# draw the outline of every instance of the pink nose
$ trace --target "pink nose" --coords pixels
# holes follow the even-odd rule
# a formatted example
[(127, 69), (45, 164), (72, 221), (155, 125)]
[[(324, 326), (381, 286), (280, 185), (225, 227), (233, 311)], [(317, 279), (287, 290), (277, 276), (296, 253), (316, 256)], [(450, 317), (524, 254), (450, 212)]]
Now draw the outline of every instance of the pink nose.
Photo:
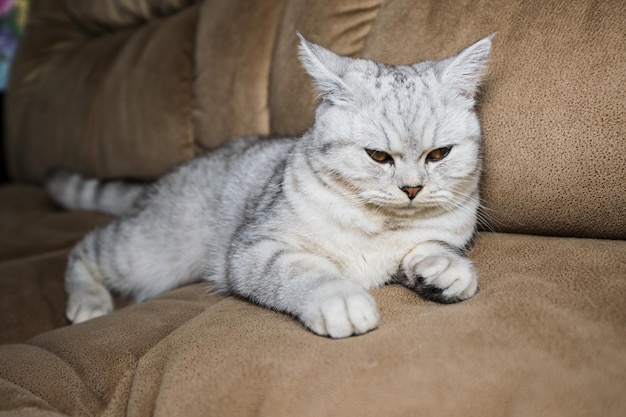
[(400, 187), (401, 190), (406, 193), (410, 200), (413, 200), (421, 190), (423, 187), (422, 185), (419, 185), (415, 186), (406, 186)]

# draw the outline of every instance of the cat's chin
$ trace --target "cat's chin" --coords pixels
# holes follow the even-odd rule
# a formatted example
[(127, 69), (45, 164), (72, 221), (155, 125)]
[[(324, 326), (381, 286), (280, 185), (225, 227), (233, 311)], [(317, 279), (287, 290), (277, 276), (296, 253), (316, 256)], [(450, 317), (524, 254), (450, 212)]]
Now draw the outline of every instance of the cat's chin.
[(443, 209), (438, 205), (420, 203), (419, 202), (412, 201), (408, 203), (374, 204), (372, 206), (375, 210), (383, 213), (388, 216), (407, 218), (408, 217), (428, 217), (440, 213)]

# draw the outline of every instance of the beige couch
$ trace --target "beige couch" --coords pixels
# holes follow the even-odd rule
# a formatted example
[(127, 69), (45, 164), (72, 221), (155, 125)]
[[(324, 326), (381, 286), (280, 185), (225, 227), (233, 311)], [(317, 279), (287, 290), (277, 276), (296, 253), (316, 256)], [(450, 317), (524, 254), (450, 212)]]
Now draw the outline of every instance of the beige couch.
[[(6, 104), (6, 153), (12, 181), (0, 189), (0, 416), (505, 416), (626, 416), (626, 3), (622, 0), (490, 0), (470, 2), (455, 0), (204, 0), (33, 0), (29, 25), (13, 68)], [(337, 52), (399, 64), (445, 57), (493, 31), (498, 31), (479, 109), (485, 132), (484, 222), (470, 254), (482, 278), (479, 295), (463, 303), (445, 306), (423, 300), (403, 287), (392, 285), (372, 291), (383, 315), (380, 329), (363, 336), (338, 341), (312, 335), (293, 319), (234, 298), (214, 294), (203, 284), (190, 285), (137, 306), (121, 299), (115, 314), (70, 327), (64, 319), (63, 271), (68, 250), (86, 231), (108, 220), (107, 216), (86, 212), (67, 213), (54, 207), (39, 185), (47, 168), (62, 164), (93, 176), (154, 178), (175, 164), (233, 137), (248, 134), (293, 134), (303, 131), (312, 120), (314, 101), (311, 86), (296, 60), (297, 31)]]

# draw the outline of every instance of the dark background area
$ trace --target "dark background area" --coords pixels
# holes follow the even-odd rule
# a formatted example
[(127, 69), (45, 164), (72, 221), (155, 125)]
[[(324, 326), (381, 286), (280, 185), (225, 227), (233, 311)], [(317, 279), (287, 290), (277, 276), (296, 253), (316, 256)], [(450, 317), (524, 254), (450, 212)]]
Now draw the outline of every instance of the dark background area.
[(4, 137), (5, 139), (5, 130), (4, 117), (5, 95), (3, 91), (0, 95), (0, 183), (8, 182), (8, 177), (6, 167)]

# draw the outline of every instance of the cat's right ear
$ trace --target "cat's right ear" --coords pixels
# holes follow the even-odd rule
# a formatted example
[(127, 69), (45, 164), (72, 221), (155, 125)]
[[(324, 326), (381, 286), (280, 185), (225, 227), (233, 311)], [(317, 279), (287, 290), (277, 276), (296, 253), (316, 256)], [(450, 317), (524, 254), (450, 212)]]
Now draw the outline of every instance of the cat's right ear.
[(311, 77), (316, 87), (317, 92), (322, 100), (328, 101), (334, 104), (341, 104), (350, 101), (351, 94), (348, 86), (342, 79), (350, 64), (350, 58), (340, 56), (323, 47), (308, 41), (299, 33), (296, 33), (300, 39), (299, 52), (299, 58), (305, 70)]

